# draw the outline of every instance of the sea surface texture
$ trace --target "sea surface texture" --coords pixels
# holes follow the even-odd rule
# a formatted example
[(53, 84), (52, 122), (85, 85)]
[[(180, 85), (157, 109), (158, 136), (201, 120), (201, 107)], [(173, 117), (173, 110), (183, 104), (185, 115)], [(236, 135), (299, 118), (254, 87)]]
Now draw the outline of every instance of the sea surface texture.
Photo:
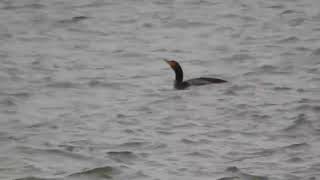
[[(121, 180), (320, 180), (320, 0), (0, 0), (0, 180), (102, 180), (106, 179)], [(229, 83), (192, 87), (186, 90), (173, 90), (174, 73), (162, 59), (176, 59), (182, 65), (186, 79), (204, 76), (226, 79)]]

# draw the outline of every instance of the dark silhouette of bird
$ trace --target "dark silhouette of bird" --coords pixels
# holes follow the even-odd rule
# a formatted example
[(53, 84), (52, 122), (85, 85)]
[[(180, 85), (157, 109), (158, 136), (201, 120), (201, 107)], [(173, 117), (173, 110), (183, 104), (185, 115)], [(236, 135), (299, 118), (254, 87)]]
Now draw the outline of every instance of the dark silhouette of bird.
[(210, 84), (226, 83), (228, 81), (221, 79), (205, 77), (196, 78), (183, 81), (183, 71), (180, 65), (177, 61), (173, 60), (168, 60), (164, 59), (164, 61), (170, 65), (170, 67), (174, 70), (175, 74), (174, 88), (180, 90), (188, 88), (190, 86), (198, 86)]

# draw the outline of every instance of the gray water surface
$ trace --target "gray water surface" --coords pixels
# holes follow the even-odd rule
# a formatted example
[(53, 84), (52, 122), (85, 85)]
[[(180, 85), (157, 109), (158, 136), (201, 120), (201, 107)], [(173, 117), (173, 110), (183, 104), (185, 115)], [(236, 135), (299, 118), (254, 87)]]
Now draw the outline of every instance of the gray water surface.
[[(320, 180), (320, 0), (314, 0), (138, 0), (0, 0), (0, 179), (40, 180), (60, 179), (181, 180), (267, 180)], [(185, 72), (186, 79), (203, 76), (224, 78), (231, 83), (202, 86), (179, 91), (173, 89), (173, 72), (162, 59), (175, 59), (180, 62)]]

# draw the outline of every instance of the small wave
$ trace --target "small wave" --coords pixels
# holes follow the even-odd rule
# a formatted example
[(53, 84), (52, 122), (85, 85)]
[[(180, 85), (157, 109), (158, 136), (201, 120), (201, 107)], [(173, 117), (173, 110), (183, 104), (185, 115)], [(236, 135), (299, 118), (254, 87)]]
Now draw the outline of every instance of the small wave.
[(25, 9), (42, 9), (46, 7), (45, 5), (36, 3), (31, 3), (33, 4), (28, 4), (19, 6), (15, 6), (9, 5), (2, 8), (4, 10), (10, 10)]
[(89, 157), (76, 153), (71, 152), (60, 149), (47, 148), (43, 149), (34, 147), (26, 146), (18, 146), (17, 149), (24, 153), (28, 154), (37, 153), (38, 155), (42, 155), (48, 157), (52, 155), (53, 156), (56, 158), (66, 158), (64, 157), (72, 158), (76, 160), (88, 160), (89, 158)]
[(83, 16), (75, 16), (69, 19), (67, 19), (59, 20), (58, 23), (63, 24), (71, 24), (78, 23), (82, 21), (90, 18), (91, 17)]
[(304, 23), (307, 19), (304, 17), (306, 16), (304, 12), (292, 10), (286, 10), (281, 13), (280, 14), (281, 18), (283, 18), (283, 19), (289, 26), (293, 27), (298, 26)]
[(248, 54), (235, 54), (230, 57), (223, 58), (223, 60), (231, 62), (236, 62), (241, 63), (246, 61), (249, 60), (255, 59), (256, 58)]
[(277, 43), (283, 43), (281, 44), (291, 43), (295, 43), (299, 41), (300, 39), (294, 36), (290, 36), (292, 37), (288, 37), (277, 41)]
[(194, 157), (207, 158), (212, 158), (212, 155), (207, 153), (199, 152), (190, 152), (192, 153), (188, 153), (185, 155)]
[(305, 47), (296, 47), (295, 50), (303, 52), (308, 52), (313, 51), (309, 48)]
[(244, 16), (237, 14), (227, 13), (229, 14), (224, 14), (219, 16), (222, 18), (229, 19), (240, 19), (247, 22), (256, 21), (257, 21), (257, 18), (256, 18), (252, 16)]
[(82, 20), (89, 19), (89, 17), (85, 16), (75, 16), (74, 18), (73, 16), (71, 20), (75, 22), (81, 21)]
[(12, 98), (7, 97), (7, 98), (0, 100), (0, 104), (2, 105), (9, 106), (15, 106), (16, 104), (14, 99)]
[(306, 21), (306, 19), (304, 18), (295, 18), (291, 20), (288, 22), (289, 25), (295, 27), (293, 26), (298, 26), (302, 24), (302, 23)]
[(307, 72), (311, 74), (320, 74), (320, 68), (316, 67), (311, 67), (307, 69)]
[(42, 178), (38, 177), (30, 176), (29, 177), (25, 177), (16, 179), (14, 180), (61, 180), (63, 179), (53, 178), (44, 178), (40, 177)]
[(185, 20), (187, 19), (177, 19), (177, 20), (170, 22), (167, 24), (166, 25), (167, 28), (197, 28), (206, 26), (210, 26), (214, 24), (208, 23), (200, 22)]
[(293, 123), (293, 124), (284, 129), (284, 131), (291, 132), (296, 132), (298, 130), (304, 129), (305, 132), (310, 132), (306, 129), (313, 129), (313, 127), (312, 122), (308, 120), (307, 116), (304, 114), (299, 114), (296, 118), (296, 119)]
[(156, 0), (151, 2), (154, 4), (159, 5), (168, 5), (172, 4), (172, 0)]
[(301, 12), (293, 10), (286, 10), (282, 12), (281, 11), (280, 15), (293, 14), (300, 14)]
[[(306, 98), (302, 98), (296, 102), (299, 103), (303, 103), (301, 104), (307, 103), (311, 103), (314, 101), (312, 99)], [(319, 103), (320, 103), (320, 102), (319, 101)]]
[(123, 24), (133, 24), (137, 22), (137, 19), (131, 17), (127, 17), (127, 18), (117, 20), (113, 21), (116, 23)]
[(225, 177), (217, 179), (218, 180), (239, 180), (239, 177)]
[(193, 128), (199, 126), (198, 124), (190, 122), (185, 122), (187, 123), (181, 123), (174, 125), (171, 126), (171, 128), (176, 130), (181, 129), (186, 129)]
[(290, 158), (287, 160), (286, 161), (290, 163), (297, 163), (305, 161), (301, 158), (297, 157), (292, 157), (294, 158)]
[(256, 157), (266, 157), (271, 156), (275, 153), (276, 153), (277, 150), (275, 149), (263, 149), (257, 152), (252, 153), (250, 154)]
[(223, 94), (225, 95), (232, 96), (236, 96), (237, 95), (236, 91), (231, 89), (227, 89)]
[(111, 159), (115, 160), (119, 162), (128, 163), (134, 163), (132, 162), (138, 159), (138, 156), (132, 152), (130, 151), (109, 151), (111, 152), (107, 152), (107, 153)]
[(282, 9), (286, 7), (283, 5), (271, 5), (273, 6), (269, 6), (268, 8), (277, 9)]
[(0, 93), (0, 95), (11, 96), (12, 97), (23, 98), (27, 98), (31, 96), (32, 95), (28, 92), (16, 92), (12, 93)]
[(318, 48), (312, 51), (312, 55), (319, 56), (320, 54), (320, 48)]
[(238, 168), (235, 166), (231, 166), (227, 168), (226, 171), (231, 172), (239, 172), (240, 171), (239, 168)]
[(251, 174), (240, 172), (242, 171), (238, 168), (234, 166), (230, 167), (229, 166), (226, 170), (226, 172), (228, 172), (232, 174), (232, 176), (230, 177), (226, 177), (218, 179), (219, 180), (231, 180), (235, 179), (240, 180), (266, 180), (270, 179), (266, 176), (251, 175)]
[(141, 147), (147, 144), (146, 142), (142, 142), (136, 141), (138, 142), (130, 142), (124, 143), (119, 145), (119, 147), (122, 147), (135, 148)]
[(128, 142), (118, 145), (118, 148), (123, 149), (137, 149), (142, 150), (140, 149), (147, 150), (152, 150), (166, 148), (167, 146), (166, 144), (160, 143), (152, 143), (144, 142), (134, 141), (136, 142), (132, 141), (134, 142)]
[(142, 52), (130, 51), (121, 51), (119, 54), (119, 56), (123, 57), (134, 58), (142, 58), (146, 56), (146, 54)]
[(100, 167), (92, 169), (87, 170), (69, 175), (69, 177), (89, 177), (104, 178), (111, 179), (113, 175), (118, 174), (120, 174), (120, 170), (116, 168), (109, 166), (103, 166), (105, 167)]
[(91, 80), (88, 82), (88, 86), (93, 87), (109, 87), (120, 88), (121, 86), (121, 84), (117, 83), (113, 83), (107, 82), (96, 80)]
[(267, 74), (288, 74), (292, 72), (290, 71), (289, 71), (283, 68), (282, 69), (276, 66), (272, 65), (263, 65), (258, 67), (252, 72), (246, 73), (246, 75), (255, 75), (264, 73)]
[(274, 71), (278, 68), (272, 65), (263, 65), (259, 67), (259, 71), (262, 73), (271, 73), (276, 72)]
[(84, 9), (91, 8), (95, 8), (99, 7), (100, 8), (104, 6), (110, 6), (118, 4), (118, 1), (106, 1), (108, 2), (100, 1), (93, 1), (93, 2), (86, 4), (84, 4), (72, 6), (69, 8), (75, 8), (79, 9), (86, 8)]
[(251, 88), (255, 88), (256, 87), (247, 84), (241, 85), (235, 84), (237, 85), (233, 85), (229, 87), (230, 90), (238, 92), (241, 91), (245, 91)]
[(55, 82), (47, 84), (48, 87), (57, 88), (79, 88), (79, 84), (78, 84), (71, 82)]
[(288, 146), (287, 147), (287, 148), (294, 149), (299, 149), (303, 147), (307, 147), (310, 145), (307, 143), (295, 143), (297, 144), (292, 144)]
[(293, 89), (289, 87), (281, 87), (278, 86), (273, 88), (275, 91), (288, 91)]
[(237, 18), (240, 16), (237, 14), (227, 13), (229, 14), (224, 14), (219, 16), (223, 18), (229, 18), (227, 19), (231, 18), (229, 19)]
[(320, 108), (320, 106), (318, 105), (307, 104), (303, 104), (296, 107), (296, 109), (300, 111), (310, 111), (319, 112)]
[(201, 139), (197, 141), (196, 140), (192, 140), (184, 138), (181, 140), (181, 141), (186, 144), (192, 144), (196, 145), (203, 144), (209, 144), (210, 142), (210, 141), (205, 139)]

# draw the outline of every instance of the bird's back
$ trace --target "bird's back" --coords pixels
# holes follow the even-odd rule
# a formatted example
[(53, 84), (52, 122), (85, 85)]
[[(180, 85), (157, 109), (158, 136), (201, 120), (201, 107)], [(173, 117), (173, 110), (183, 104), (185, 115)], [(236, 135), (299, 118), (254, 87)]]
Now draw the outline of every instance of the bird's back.
[(189, 83), (191, 85), (197, 86), (209, 84), (213, 84), (214, 82), (214, 84), (221, 83), (226, 83), (227, 81), (221, 79), (213, 78), (203, 77), (199, 77), (201, 78), (190, 79), (185, 82)]

